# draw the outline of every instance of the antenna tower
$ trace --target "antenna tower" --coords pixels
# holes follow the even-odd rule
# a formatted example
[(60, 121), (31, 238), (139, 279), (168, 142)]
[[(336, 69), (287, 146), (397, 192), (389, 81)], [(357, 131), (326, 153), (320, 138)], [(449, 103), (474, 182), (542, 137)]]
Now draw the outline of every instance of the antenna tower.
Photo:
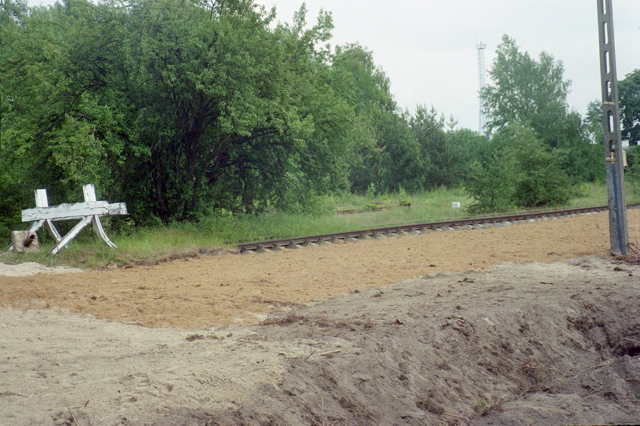
[[(485, 66), (484, 51), (486, 46), (483, 42), (479, 42), (476, 44), (478, 55), (478, 72), (479, 94), (481, 93), (485, 85)], [(479, 96), (479, 127), (478, 131), (481, 135), (484, 131), (485, 123), (483, 111), (483, 103), (481, 98)]]

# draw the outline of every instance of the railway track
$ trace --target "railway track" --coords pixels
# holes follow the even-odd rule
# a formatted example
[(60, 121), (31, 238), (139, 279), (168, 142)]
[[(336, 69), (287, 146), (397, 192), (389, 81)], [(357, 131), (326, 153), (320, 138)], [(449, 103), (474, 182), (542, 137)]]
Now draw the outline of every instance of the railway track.
[[(453, 220), (393, 226), (352, 231), (281, 239), (239, 244), (236, 246), (240, 252), (246, 254), (263, 252), (267, 250), (280, 250), (286, 247), (290, 249), (339, 241), (355, 241), (363, 239), (380, 238), (411, 234), (415, 235), (432, 231), (445, 231), (467, 229), (480, 229), (490, 226), (503, 225), (509, 225), (514, 223), (531, 222), (538, 220), (602, 212), (608, 210), (608, 206), (593, 207), (539, 212), (531, 212), (502, 216), (466, 218)], [(628, 208), (639, 208), (640, 204), (628, 204)]]

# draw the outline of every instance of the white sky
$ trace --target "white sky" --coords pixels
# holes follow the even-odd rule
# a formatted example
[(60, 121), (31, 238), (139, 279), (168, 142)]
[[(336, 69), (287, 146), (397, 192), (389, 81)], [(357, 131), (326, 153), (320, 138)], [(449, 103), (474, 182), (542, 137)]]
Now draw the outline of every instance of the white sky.
[[(486, 43), (485, 60), (487, 70), (491, 67), (495, 50), (504, 33), (515, 39), (520, 49), (537, 58), (541, 51), (545, 51), (564, 63), (566, 79), (573, 81), (568, 103), (581, 114), (585, 113), (588, 102), (600, 99), (600, 84), (596, 0), (306, 0), (309, 27), (315, 23), (318, 10), (323, 9), (332, 13), (335, 27), (331, 44), (358, 43), (372, 51), (376, 63), (390, 79), (392, 92), (400, 107), (413, 111), (417, 104), (433, 105), (439, 112), (458, 118), (459, 126), (478, 130), (478, 66), (476, 42)], [(640, 67), (640, 0), (613, 0), (613, 7), (618, 79), (623, 79), (626, 74)], [(268, 8), (277, 7), (277, 21), (292, 22), (293, 12), (299, 9), (303, 0), (256, 0)], [(52, 4), (53, 0), (28, 0), (30, 4)]]
[[(478, 130), (478, 63), (476, 42), (486, 43), (485, 58), (486, 70), (490, 69), (496, 49), (504, 33), (513, 38), (521, 49), (537, 59), (542, 50), (562, 61), (565, 68), (565, 78), (572, 81), (569, 105), (584, 115), (589, 101), (600, 99), (600, 84), (596, 0), (306, 0), (310, 24), (314, 23), (317, 12), (321, 9), (332, 12), (335, 27), (332, 45), (357, 42), (372, 51), (376, 64), (382, 68), (391, 81), (391, 89), (399, 105), (413, 112), (416, 104), (432, 105), (447, 116), (453, 115), (462, 127)], [(614, 25), (617, 63), (617, 74), (619, 79), (640, 66), (640, 0), (613, 0)], [(298, 0), (261, 0), (267, 7), (276, 6), (279, 20), (291, 22), (293, 14), (302, 2)]]

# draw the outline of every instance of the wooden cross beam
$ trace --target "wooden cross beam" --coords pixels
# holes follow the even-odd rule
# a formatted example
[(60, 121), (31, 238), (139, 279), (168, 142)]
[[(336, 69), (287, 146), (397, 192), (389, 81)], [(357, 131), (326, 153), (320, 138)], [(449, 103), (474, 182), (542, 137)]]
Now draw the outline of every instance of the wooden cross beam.
[[(56, 241), (56, 246), (47, 254), (56, 254), (74, 238), (78, 235), (80, 231), (90, 223), (94, 224), (93, 228), (99, 238), (112, 248), (117, 248), (115, 244), (109, 239), (104, 230), (100, 221), (100, 217), (120, 215), (127, 215), (126, 203), (109, 203), (105, 201), (96, 201), (95, 187), (91, 184), (83, 185), (84, 202), (71, 204), (61, 204), (57, 206), (48, 206), (46, 190), (42, 189), (36, 190), (36, 208), (22, 210), (22, 222), (35, 222), (28, 230), (34, 232), (45, 225)], [(81, 220), (62, 238), (52, 222), (63, 220)]]
[(110, 204), (105, 201), (91, 201), (71, 204), (61, 204), (57, 206), (44, 207), (40, 207), (22, 210), (22, 222), (56, 220), (56, 221), (84, 219), (87, 216), (108, 216), (121, 214), (126, 214), (126, 206), (124, 212), (122, 210), (124, 203), (120, 203)]

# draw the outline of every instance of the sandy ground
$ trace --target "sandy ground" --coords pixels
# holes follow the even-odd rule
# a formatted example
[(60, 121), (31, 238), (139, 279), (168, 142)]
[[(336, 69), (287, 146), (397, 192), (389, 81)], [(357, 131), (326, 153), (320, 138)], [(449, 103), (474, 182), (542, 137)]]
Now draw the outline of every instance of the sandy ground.
[[(227, 254), (183, 259), (151, 267), (50, 274), (37, 265), (0, 267), (0, 424), (472, 424), (639, 423), (640, 417), (640, 266), (612, 261), (608, 254), (608, 226), (606, 213), (485, 229), (443, 232), (250, 255)], [(629, 210), (631, 241), (640, 240), (640, 210)]]

